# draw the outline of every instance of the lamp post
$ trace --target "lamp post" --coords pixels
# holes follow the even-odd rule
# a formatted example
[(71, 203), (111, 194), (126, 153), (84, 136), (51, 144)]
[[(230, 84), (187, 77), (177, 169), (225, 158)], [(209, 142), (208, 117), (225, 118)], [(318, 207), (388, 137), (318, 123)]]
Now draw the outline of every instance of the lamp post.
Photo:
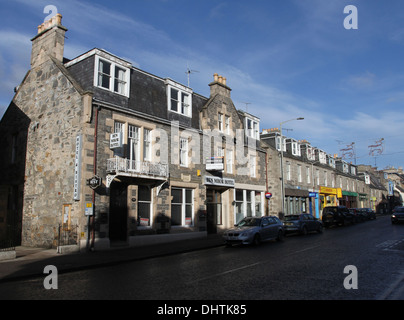
[(281, 161), (280, 165), (281, 169), (281, 190), (282, 214), (286, 213), (285, 212), (285, 196), (284, 181), (283, 162), (283, 142), (282, 125), (288, 122), (296, 120), (304, 120), (303, 116), (298, 118), (296, 118), (284, 121), (280, 123), (280, 141), (281, 157)]

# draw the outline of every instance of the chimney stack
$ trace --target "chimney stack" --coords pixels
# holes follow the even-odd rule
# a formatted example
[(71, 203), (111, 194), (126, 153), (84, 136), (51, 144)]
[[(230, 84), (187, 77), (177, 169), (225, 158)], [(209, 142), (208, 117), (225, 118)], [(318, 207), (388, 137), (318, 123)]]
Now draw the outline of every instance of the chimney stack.
[(212, 97), (216, 94), (220, 94), (229, 98), (230, 98), (230, 95), (231, 89), (226, 85), (227, 79), (221, 75), (218, 75), (216, 72), (213, 76), (215, 80), (211, 83), (209, 85), (211, 89), (210, 92), (210, 96)]
[(64, 42), (65, 34), (67, 30), (61, 23), (62, 16), (61, 14), (57, 14), (51, 18), (38, 26), (38, 32), (36, 36), (31, 39), (32, 43), (31, 62), (31, 67), (32, 69), (40, 65), (50, 59), (50, 56), (57, 59), (58, 61), (63, 62)]

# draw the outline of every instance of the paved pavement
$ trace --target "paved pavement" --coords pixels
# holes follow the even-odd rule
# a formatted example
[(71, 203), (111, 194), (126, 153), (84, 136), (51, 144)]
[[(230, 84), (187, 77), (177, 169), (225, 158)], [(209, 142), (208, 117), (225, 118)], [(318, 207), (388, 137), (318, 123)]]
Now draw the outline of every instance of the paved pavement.
[(16, 247), (16, 259), (0, 261), (0, 283), (37, 276), (43, 276), (45, 266), (50, 265), (54, 265), (58, 270), (58, 274), (91, 268), (113, 265), (124, 262), (129, 262), (151, 258), (164, 256), (222, 246), (224, 243), (220, 234), (198, 238), (178, 241), (160, 244), (137, 247), (117, 246), (107, 250), (81, 253), (61, 254), (57, 253), (56, 249), (47, 249), (24, 247), (22, 246)]

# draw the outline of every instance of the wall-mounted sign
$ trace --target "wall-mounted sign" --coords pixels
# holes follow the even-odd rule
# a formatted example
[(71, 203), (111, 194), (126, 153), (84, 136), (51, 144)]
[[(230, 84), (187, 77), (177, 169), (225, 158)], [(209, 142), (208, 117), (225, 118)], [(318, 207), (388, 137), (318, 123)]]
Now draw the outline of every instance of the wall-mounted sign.
[(206, 185), (210, 185), (228, 187), (234, 187), (235, 185), (235, 180), (233, 179), (217, 177), (209, 176), (205, 176), (204, 179), (204, 184)]
[(76, 200), (80, 200), (80, 190), (81, 170), (81, 158), (82, 140), (82, 136), (79, 134), (76, 138), (75, 158), (74, 177), (74, 190), (73, 199)]
[(222, 157), (207, 157), (206, 160), (206, 170), (209, 171), (220, 171), (224, 170), (224, 158)]
[(85, 216), (92, 216), (93, 214), (93, 204), (91, 202), (87, 202), (85, 205)]
[(266, 199), (270, 199), (272, 197), (272, 193), (268, 192), (266, 192), (265, 195)]
[(389, 194), (390, 196), (394, 195), (394, 191), (395, 185), (393, 181), (389, 181), (388, 184), (388, 188)]
[(111, 133), (110, 136), (110, 149), (113, 149), (122, 147), (122, 132), (117, 132), (119, 133)]

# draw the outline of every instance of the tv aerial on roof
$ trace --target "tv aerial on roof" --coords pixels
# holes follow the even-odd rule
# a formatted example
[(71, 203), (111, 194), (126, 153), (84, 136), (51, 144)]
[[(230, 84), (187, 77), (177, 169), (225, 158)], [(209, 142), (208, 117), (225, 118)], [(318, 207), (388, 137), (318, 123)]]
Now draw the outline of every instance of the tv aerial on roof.
[(246, 112), (248, 112), (248, 105), (253, 104), (249, 102), (240, 102), (246, 105), (245, 106)]
[(187, 71), (185, 73), (187, 74), (188, 86), (189, 88), (190, 86), (190, 75), (193, 73), (199, 73), (199, 71), (190, 69), (188, 63), (187, 66)]

